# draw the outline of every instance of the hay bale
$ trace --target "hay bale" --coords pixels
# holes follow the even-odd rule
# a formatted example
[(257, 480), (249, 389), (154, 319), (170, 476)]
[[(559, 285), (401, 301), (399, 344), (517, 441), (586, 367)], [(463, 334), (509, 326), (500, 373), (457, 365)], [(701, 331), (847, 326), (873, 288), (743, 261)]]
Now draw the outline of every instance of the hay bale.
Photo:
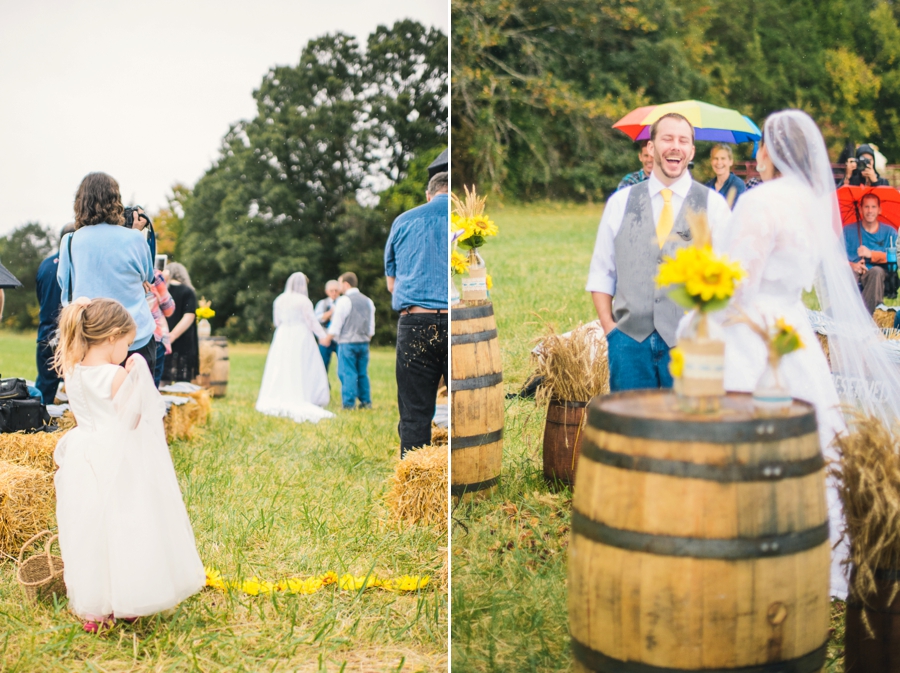
[(65, 411), (60, 418), (56, 419), (56, 423), (57, 427), (61, 430), (68, 430), (75, 427), (77, 424), (74, 416), (71, 411)]
[(830, 358), (830, 354), (827, 336), (822, 334), (816, 333), (816, 335), (827, 360), (830, 368), (831, 366)]
[(174, 396), (189, 397), (197, 404), (183, 405), (190, 408), (188, 409), (193, 425), (205, 425), (211, 411), (211, 398), (208, 390), (204, 389), (190, 393), (168, 392), (165, 394)]
[(449, 433), (448, 428), (440, 427), (432, 423), (431, 432), (432, 445), (440, 445), (447, 446), (449, 439)]
[(0, 551), (13, 555), (17, 555), (23, 543), (37, 533), (55, 525), (55, 497), (53, 474), (37, 469), (5, 461), (0, 461)]
[(888, 311), (876, 309), (874, 313), (873, 318), (876, 323), (880, 328), (885, 329), (893, 328), (895, 316), (895, 311)]
[(408, 453), (405, 458), (398, 462), (391, 480), (391, 487), (386, 497), (387, 504), (396, 518), (412, 523), (434, 524), (441, 529), (447, 529), (448, 509), (448, 448), (443, 445), (424, 447)]
[(533, 352), (537, 362), (537, 374), (542, 377), (542, 396), (548, 399), (587, 402), (597, 395), (609, 393), (609, 377), (608, 344), (598, 320), (586, 325), (580, 325), (572, 332), (560, 335), (551, 326), (538, 347)]
[(179, 439), (189, 439), (193, 436), (194, 420), (198, 412), (196, 408), (200, 406), (193, 401), (186, 404), (177, 405), (173, 404), (169, 409), (164, 419), (164, 425), (167, 441), (171, 441)]
[(53, 472), (56, 468), (53, 456), (58, 440), (64, 435), (65, 431), (60, 430), (55, 432), (42, 432), (27, 434), (22, 432), (12, 433), (0, 433), (0, 460), (11, 462), (48, 472)]

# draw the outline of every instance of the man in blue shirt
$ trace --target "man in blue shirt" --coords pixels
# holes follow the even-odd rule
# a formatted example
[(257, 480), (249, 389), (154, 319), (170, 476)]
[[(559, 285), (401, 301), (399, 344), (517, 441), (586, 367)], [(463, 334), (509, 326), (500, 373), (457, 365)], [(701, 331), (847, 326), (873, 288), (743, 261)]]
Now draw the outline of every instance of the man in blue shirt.
[(400, 420), (398, 428), (401, 442), (401, 459), (410, 450), (431, 444), (431, 422), (435, 412), (435, 401), (441, 378), (449, 381), (448, 360), (448, 293), (449, 217), (448, 172), (439, 172), (431, 178), (426, 189), (427, 203), (403, 213), (393, 223), (384, 252), (387, 286), (392, 295), (392, 308), (399, 312), (396, 349), (396, 374)]
[[(41, 393), (44, 404), (53, 404), (59, 383), (61, 379), (52, 367), (53, 349), (48, 342), (55, 336), (61, 304), (61, 289), (57, 281), (57, 269), (59, 258), (59, 250), (44, 259), (38, 269), (36, 279), (36, 292), (40, 307), (36, 359), (38, 375), (35, 385)], [(74, 224), (68, 224), (62, 229), (61, 238), (74, 230)]]
[(874, 313), (875, 307), (883, 301), (886, 272), (886, 251), (892, 242), (896, 245), (897, 231), (877, 220), (881, 212), (880, 199), (875, 193), (863, 195), (860, 205), (861, 222), (844, 226), (843, 230), (846, 249), (851, 268), (862, 288), (863, 300), (869, 312)]
[(628, 174), (619, 182), (616, 192), (629, 186), (648, 180), (653, 168), (653, 155), (648, 145), (649, 141), (645, 140), (639, 142), (639, 158), (642, 164), (642, 169)]

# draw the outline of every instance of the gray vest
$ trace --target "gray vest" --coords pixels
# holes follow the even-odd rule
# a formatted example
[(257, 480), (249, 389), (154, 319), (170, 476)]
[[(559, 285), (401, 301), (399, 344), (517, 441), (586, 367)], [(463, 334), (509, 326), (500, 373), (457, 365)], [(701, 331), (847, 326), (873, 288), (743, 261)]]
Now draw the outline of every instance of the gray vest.
[(655, 329), (671, 348), (676, 342), (675, 332), (684, 310), (667, 297), (667, 288), (657, 288), (654, 281), (664, 256), (673, 256), (676, 250), (689, 244), (692, 236), (685, 215), (690, 211), (706, 213), (709, 188), (694, 181), (675, 220), (671, 234), (661, 250), (659, 247), (649, 193), (649, 181), (645, 181), (631, 187), (621, 227), (614, 240), (617, 279), (614, 306), (614, 315), (619, 331), (642, 343)]
[(338, 339), (338, 343), (368, 343), (371, 338), (368, 334), (372, 310), (367, 297), (360, 292), (355, 292), (345, 296), (351, 301), (351, 311), (344, 321)]

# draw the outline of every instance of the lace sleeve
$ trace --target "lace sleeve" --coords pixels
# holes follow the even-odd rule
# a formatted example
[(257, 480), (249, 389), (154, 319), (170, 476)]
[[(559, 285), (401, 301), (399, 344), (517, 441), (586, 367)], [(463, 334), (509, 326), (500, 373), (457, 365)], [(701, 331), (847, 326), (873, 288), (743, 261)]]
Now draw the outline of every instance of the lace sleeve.
[(749, 306), (755, 299), (759, 291), (764, 269), (776, 244), (776, 232), (771, 211), (758, 199), (748, 198), (752, 195), (746, 195), (737, 203), (728, 227), (724, 249), (731, 260), (740, 262), (747, 275), (736, 290), (733, 302), (737, 305)]
[(301, 303), (301, 312), (305, 322), (314, 335), (320, 340), (326, 338), (326, 332), (316, 317), (313, 306), (310, 300), (308, 300)]

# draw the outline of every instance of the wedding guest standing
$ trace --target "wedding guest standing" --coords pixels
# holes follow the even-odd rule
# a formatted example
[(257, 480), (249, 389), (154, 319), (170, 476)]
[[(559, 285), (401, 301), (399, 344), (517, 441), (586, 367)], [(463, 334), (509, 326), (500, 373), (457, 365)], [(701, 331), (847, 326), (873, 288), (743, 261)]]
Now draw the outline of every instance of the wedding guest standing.
[[(38, 375), (35, 386), (41, 393), (44, 404), (53, 404), (61, 378), (53, 367), (53, 348), (50, 342), (56, 334), (61, 303), (61, 292), (57, 277), (57, 271), (59, 259), (59, 250), (43, 260), (38, 269), (36, 279), (36, 291), (40, 309), (37, 342), (36, 362)], [(74, 231), (74, 224), (67, 224), (60, 233), (61, 238)]]
[(175, 308), (171, 315), (166, 318), (169, 329), (169, 335), (172, 352), (167, 356), (163, 379), (169, 381), (192, 381), (199, 372), (199, 350), (196, 320), (197, 298), (187, 270), (182, 264), (176, 262), (167, 265), (168, 281), (168, 290), (175, 304)]
[(743, 180), (735, 175), (731, 170), (733, 166), (733, 153), (731, 147), (726, 144), (719, 144), (713, 147), (710, 154), (712, 167), (716, 177), (704, 184), (708, 187), (716, 191), (724, 197), (729, 204), (733, 208), (738, 198), (746, 191), (747, 187)]
[(385, 249), (385, 271), (388, 289), (392, 294), (392, 308), (399, 312), (396, 348), (396, 376), (400, 419), (398, 429), (401, 442), (401, 459), (408, 451), (431, 444), (431, 424), (435, 411), (436, 394), (442, 377), (448, 380), (448, 222), (449, 218), (448, 173), (442, 172), (431, 177), (426, 189), (427, 203), (403, 213), (394, 221)]

